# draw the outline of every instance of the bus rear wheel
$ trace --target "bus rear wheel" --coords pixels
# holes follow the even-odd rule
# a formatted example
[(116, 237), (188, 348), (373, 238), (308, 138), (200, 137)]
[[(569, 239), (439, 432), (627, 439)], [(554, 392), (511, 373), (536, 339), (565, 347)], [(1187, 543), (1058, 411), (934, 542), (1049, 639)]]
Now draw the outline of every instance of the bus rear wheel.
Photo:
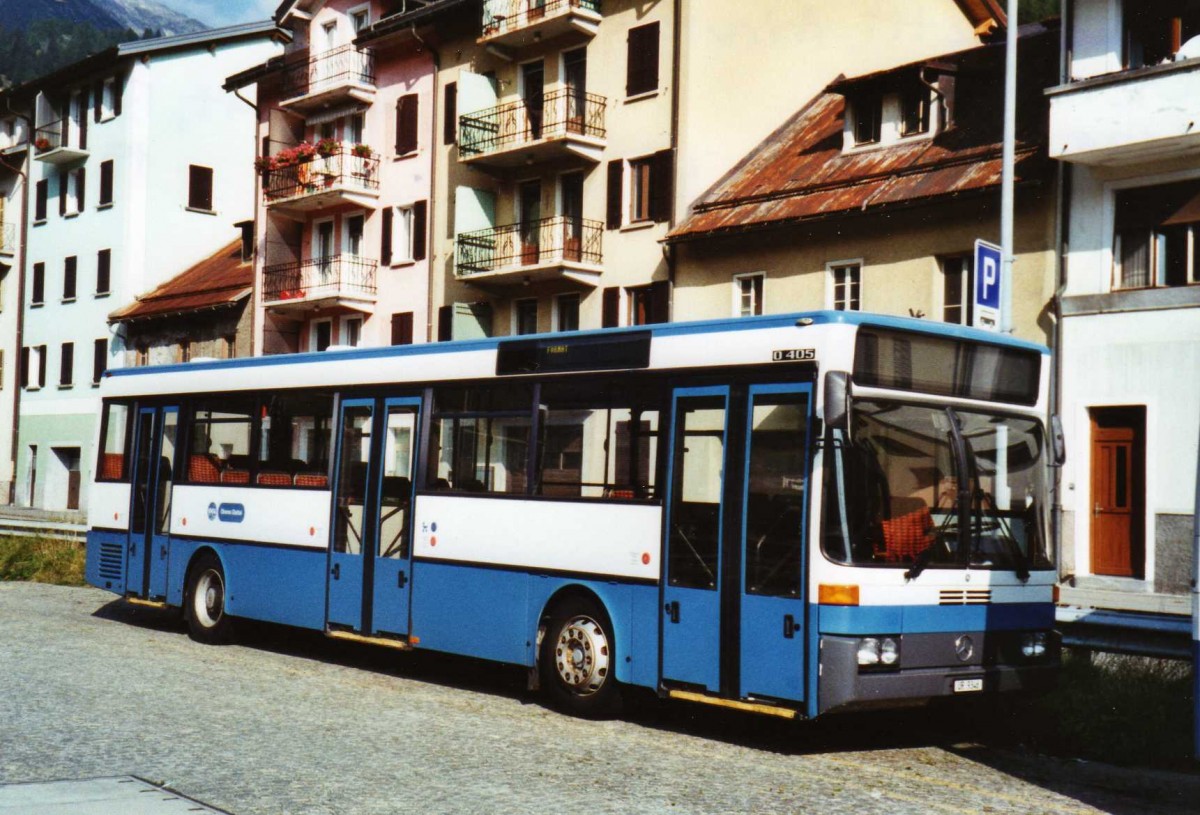
[(602, 606), (589, 598), (578, 597), (559, 604), (549, 617), (543, 638), (539, 663), (541, 684), (553, 706), (571, 715), (591, 718), (612, 714), (616, 709), (619, 697), (614, 671), (616, 662), (611, 623)]
[(196, 641), (208, 644), (219, 644), (229, 641), (232, 624), (225, 607), (225, 577), (219, 560), (209, 552), (198, 557), (190, 571), (184, 607), (190, 635)]

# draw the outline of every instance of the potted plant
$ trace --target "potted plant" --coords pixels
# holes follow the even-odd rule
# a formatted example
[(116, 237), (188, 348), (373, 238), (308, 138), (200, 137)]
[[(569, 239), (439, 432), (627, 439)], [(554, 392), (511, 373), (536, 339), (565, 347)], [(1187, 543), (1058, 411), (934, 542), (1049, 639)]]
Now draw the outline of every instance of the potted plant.
[(50, 141), (44, 137), (38, 137), (34, 143), (35, 149), (39, 152), (44, 152), (51, 148)]
[(326, 138), (318, 141), (315, 147), (316, 153), (323, 157), (327, 158), (340, 152), (342, 147), (341, 142), (331, 138)]
[(352, 149), (352, 155), (359, 158), (372, 158), (373, 152), (369, 145), (363, 144), (355, 144)]

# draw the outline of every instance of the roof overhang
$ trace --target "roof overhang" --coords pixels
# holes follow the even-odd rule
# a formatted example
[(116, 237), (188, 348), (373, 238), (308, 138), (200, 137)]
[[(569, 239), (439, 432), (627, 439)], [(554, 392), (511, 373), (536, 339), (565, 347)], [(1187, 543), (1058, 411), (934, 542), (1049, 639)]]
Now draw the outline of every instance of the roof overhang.
[(1007, 25), (1007, 18), (1005, 10), (997, 0), (955, 0), (956, 4), (974, 27), (976, 35), (982, 37), (989, 35), (998, 29), (1004, 29)]
[(405, 0), (399, 13), (390, 15), (365, 28), (353, 42), (357, 45), (365, 45), (398, 33), (411, 31), (415, 27), (434, 23), (442, 14), (459, 10), (468, 5), (478, 5), (481, 0)]

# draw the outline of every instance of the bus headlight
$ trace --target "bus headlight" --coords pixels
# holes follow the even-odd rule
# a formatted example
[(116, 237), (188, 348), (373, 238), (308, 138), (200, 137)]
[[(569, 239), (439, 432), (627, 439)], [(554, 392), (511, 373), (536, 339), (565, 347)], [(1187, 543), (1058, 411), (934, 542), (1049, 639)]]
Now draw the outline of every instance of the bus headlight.
[(889, 637), (866, 637), (859, 640), (857, 651), (857, 662), (860, 667), (873, 667), (894, 668), (899, 666), (900, 656), (900, 645), (897, 638)]
[(1023, 656), (1027, 658), (1037, 658), (1045, 655), (1047, 648), (1047, 636), (1045, 632), (1030, 632), (1022, 635), (1021, 644), (1021, 651)]

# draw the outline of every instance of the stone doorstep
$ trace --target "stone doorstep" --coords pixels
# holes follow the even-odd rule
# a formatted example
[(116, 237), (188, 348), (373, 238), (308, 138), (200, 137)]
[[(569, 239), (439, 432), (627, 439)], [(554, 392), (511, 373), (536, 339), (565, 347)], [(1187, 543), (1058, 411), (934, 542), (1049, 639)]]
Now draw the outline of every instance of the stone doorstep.
[(1123, 590), (1112, 588), (1072, 587), (1063, 584), (1059, 589), (1059, 605), (1143, 613), (1191, 616), (1191, 598), (1189, 594), (1171, 595), (1146, 591)]
[(209, 813), (213, 815), (232, 815), (226, 811), (214, 808), (164, 787), (133, 776), (34, 783), (0, 784), (0, 815), (181, 815), (185, 813)]

